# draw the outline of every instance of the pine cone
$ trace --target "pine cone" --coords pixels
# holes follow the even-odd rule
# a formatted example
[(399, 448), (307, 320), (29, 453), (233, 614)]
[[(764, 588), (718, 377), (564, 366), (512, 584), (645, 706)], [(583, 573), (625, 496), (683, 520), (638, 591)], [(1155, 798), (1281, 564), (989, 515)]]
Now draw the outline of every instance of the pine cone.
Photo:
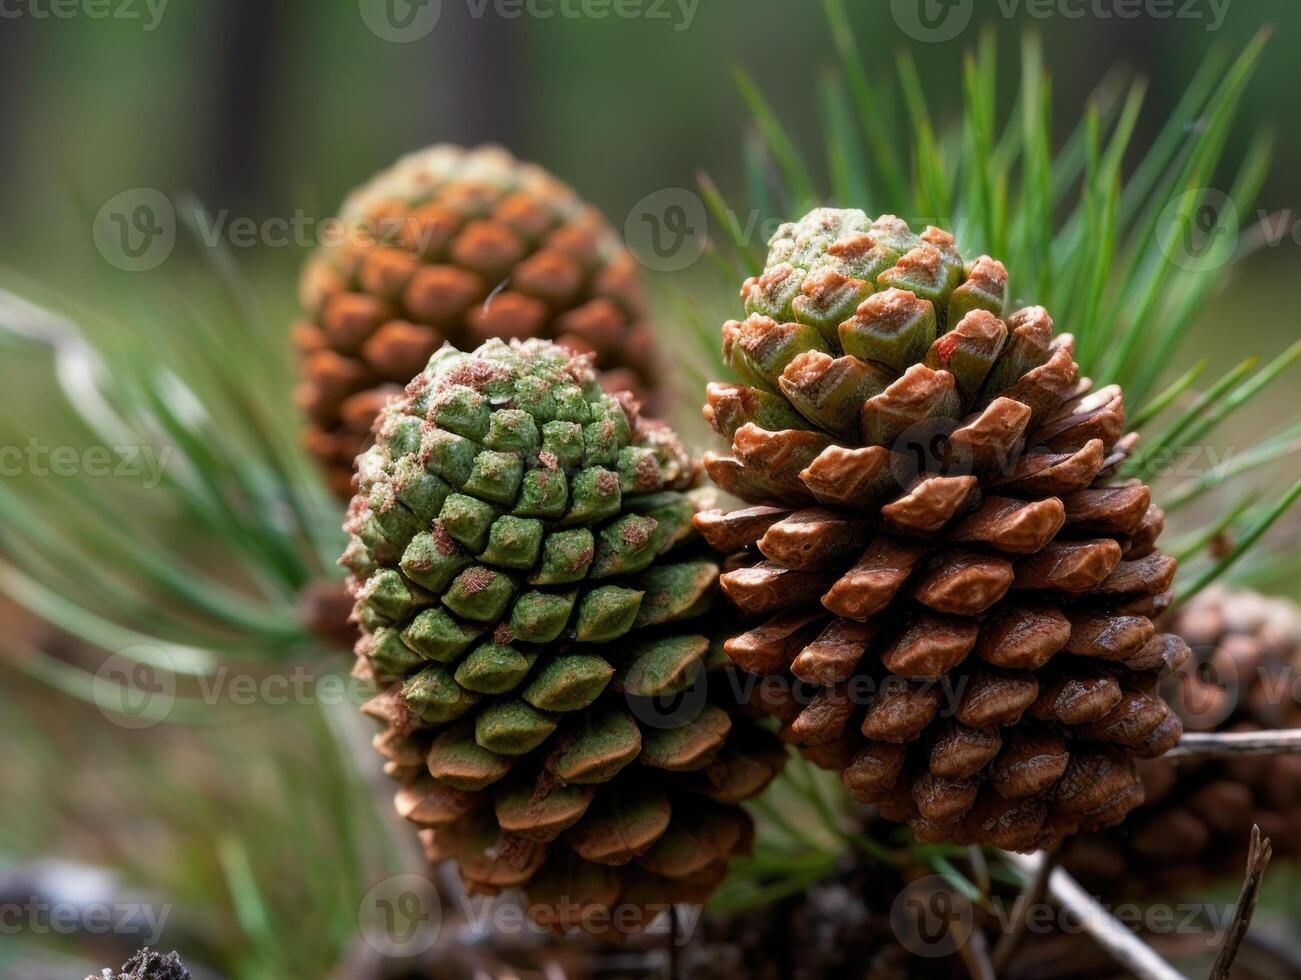
[[(1294, 755), (1220, 760), (1155, 760), (1139, 765), (1147, 791), (1147, 803), (1133, 813), (1123, 828), (1073, 839), (1064, 850), (1063, 862), (1074, 875), (1104, 897), (1161, 894), (1198, 888), (1223, 877), (1241, 877), (1253, 823), (1274, 842), (1279, 857), (1301, 857), (1301, 762)], [(1251, 591), (1214, 588), (1198, 596), (1181, 610), (1170, 626), (1192, 646), (1193, 660), (1166, 684), (1167, 697), (1191, 730), (1240, 731), (1301, 727), (1301, 708), (1295, 688), (1301, 667), (1301, 610), (1287, 600), (1267, 598)]]
[[(484, 892), (525, 885), (536, 918), (560, 926), (605, 927), (609, 906), (633, 909), (705, 898), (722, 878), (727, 857), (748, 847), (753, 831), (739, 803), (760, 791), (782, 765), (781, 744), (714, 697), (678, 718), (656, 710), (653, 699), (687, 691), (709, 693), (709, 644), (696, 622), (716, 592), (719, 569), (692, 531), (695, 468), (668, 427), (641, 418), (632, 397), (603, 394), (587, 358), (537, 340), (487, 343), (471, 355), (444, 348), (377, 421), (377, 444), (359, 459), (358, 487), (346, 524), (352, 540), (342, 562), (353, 572), (361, 670), (383, 689), (366, 710), (387, 726), (375, 744), (403, 786), (395, 802), (401, 815), (419, 825), (431, 859), (456, 859), (469, 889)], [(642, 922), (626, 919), (617, 928), (637, 928)]]
[(577, 351), (595, 353), (609, 390), (630, 390), (644, 398), (655, 385), (653, 338), (644, 321), (646, 305), (636, 264), (605, 220), (565, 185), (536, 166), (523, 164), (497, 146), (468, 150), (444, 144), (406, 157), (347, 198), (340, 217), (342, 234), (317, 251), (305, 269), (299, 293), (306, 317), (294, 330), (302, 366), (298, 400), (309, 420), (308, 447), (326, 469), (332, 485), (345, 500), (350, 494), (354, 458), (368, 446), (371, 425), (385, 401), (398, 393), (445, 341), (469, 350), (490, 338), (550, 337)]
[(839, 769), (854, 796), (909, 824), (918, 838), (1034, 850), (1077, 830), (1115, 824), (1142, 799), (1133, 759), (1161, 755), (1181, 736), (1180, 721), (1155, 692), (1156, 676), (1188, 656), (1181, 639), (1157, 634), (1149, 615), (1166, 604), (1176, 563), (1154, 547), (1164, 520), (1143, 484), (1109, 482), (1135, 441), (1125, 434), (1122, 392), (1079, 379), (1070, 336), (1055, 336), (1043, 308), (1020, 309), (1003, 320), (1008, 271), (989, 256), (965, 263), (950, 234), (932, 227), (917, 235), (893, 215), (871, 222), (862, 212), (823, 209), (777, 231), (765, 272), (742, 287), (749, 319), (724, 326), (724, 354), (742, 383), (709, 385), (706, 417), (732, 444), (732, 456), (707, 455), (704, 466), (716, 484), (756, 507), (699, 515), (696, 526), (729, 559), (721, 587), (740, 612), (762, 621), (726, 642), (726, 651), (745, 671), (789, 680), (785, 688), (763, 685), (763, 707), (782, 718), (785, 735), (821, 766)]
[[(117, 975), (106, 969), (102, 973), (102, 980), (191, 980), (191, 974), (184, 966), (178, 954), (174, 951), (166, 955), (151, 951), (147, 946), (134, 954)], [(98, 980), (98, 978), (87, 978), (87, 980)]]

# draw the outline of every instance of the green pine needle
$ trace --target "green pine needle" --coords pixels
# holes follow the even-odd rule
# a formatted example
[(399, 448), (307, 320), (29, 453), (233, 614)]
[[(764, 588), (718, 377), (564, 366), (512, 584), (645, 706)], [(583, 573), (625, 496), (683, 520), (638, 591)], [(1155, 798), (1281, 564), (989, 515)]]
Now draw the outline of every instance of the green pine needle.
[(794, 208), (807, 207), (815, 200), (812, 178), (794, 143), (764, 98), (752, 77), (743, 68), (737, 67), (733, 70), (734, 81), (753, 116), (764, 138), (766, 145), (781, 169)]
[(1217, 521), (1199, 531), (1189, 541), (1176, 541), (1164, 546), (1164, 550), (1181, 562), (1186, 562), (1200, 553), (1231, 528), (1254, 506), (1261, 495), (1257, 492), (1250, 492)]
[(1177, 609), (1223, 576), (1246, 555), (1251, 551), (1270, 529), (1301, 497), (1301, 479), (1275, 504), (1271, 507), (1246, 530), (1227, 555), (1220, 558), (1198, 575), (1189, 586), (1178, 590), (1172, 609)]
[(1136, 429), (1143, 429), (1147, 423), (1170, 407), (1183, 395), (1191, 389), (1193, 385), (1209, 366), (1209, 359), (1203, 358), (1163, 392), (1155, 397), (1128, 421)]
[[(0, 335), (22, 339), (34, 371), (52, 375), (51, 394), (38, 405), (17, 399), (0, 433), (7, 444), (69, 447), (81, 461), (102, 453), (104, 477), (84, 466), (67, 476), (44, 475), (37, 469), (0, 485), (0, 545), (6, 554), (0, 586), (48, 620), (104, 650), (143, 645), (169, 651), (177, 672), (210, 671), (223, 662), (285, 659), (317, 645), (297, 617), (297, 594), (307, 583), (337, 575), (333, 563), (342, 546), (339, 509), (299, 445), (288, 352), (280, 346), (284, 331), (270, 330), (229, 257), (209, 251), (202, 285), (167, 279), (153, 298), (114, 290), (64, 314), (70, 304), (7, 272), (22, 294), (0, 288)], [(134, 478), (111, 473), (148, 458), (157, 470)], [(60, 676), (63, 687), (89, 690), (82, 679)]]
[(1239, 476), (1276, 464), (1287, 458), (1301, 453), (1301, 421), (1275, 434), (1257, 446), (1245, 452), (1238, 454), (1194, 480), (1179, 486), (1163, 496), (1163, 509), (1170, 514), (1200, 499), (1206, 494), (1223, 486)]

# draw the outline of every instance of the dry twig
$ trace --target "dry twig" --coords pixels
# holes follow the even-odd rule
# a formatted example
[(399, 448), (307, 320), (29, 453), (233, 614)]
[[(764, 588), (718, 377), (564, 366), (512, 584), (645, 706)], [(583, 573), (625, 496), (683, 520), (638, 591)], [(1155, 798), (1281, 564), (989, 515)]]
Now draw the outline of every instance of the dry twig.
[(1028, 929), (1030, 917), (1035, 907), (1044, 901), (1048, 888), (1049, 878), (1056, 863), (1056, 854), (1051, 851), (1032, 856), (1041, 858), (1036, 869), (1030, 876), (1014, 904), (1012, 928), (1002, 937), (996, 946), (993, 955), (993, 964), (996, 975), (1002, 975), (1020, 946)]
[(1208, 980), (1228, 980), (1234, 962), (1251, 923), (1265, 872), (1272, 855), (1272, 846), (1269, 838), (1262, 838), (1259, 827), (1253, 825), (1245, 879), (1240, 893), (1234, 918)]
[[(1142, 980), (1188, 980), (1177, 971), (1090, 895), (1063, 868), (1057, 867), (1049, 873), (1049, 892), (1056, 901), (1076, 914), (1085, 930), (1121, 964)], [(1042, 854), (1026, 855), (1004, 852), (1007, 860), (1029, 877), (1033, 877), (1046, 857)]]
[(1166, 754), (1163, 758), (1198, 757), (1220, 757), (1246, 755), (1265, 755), (1301, 753), (1301, 728), (1288, 730), (1216, 733), (1186, 733), (1178, 744)]
[(974, 930), (969, 938), (968, 942), (962, 944), (958, 951), (972, 980), (997, 980), (999, 974), (991, 960), (986, 939), (982, 931)]

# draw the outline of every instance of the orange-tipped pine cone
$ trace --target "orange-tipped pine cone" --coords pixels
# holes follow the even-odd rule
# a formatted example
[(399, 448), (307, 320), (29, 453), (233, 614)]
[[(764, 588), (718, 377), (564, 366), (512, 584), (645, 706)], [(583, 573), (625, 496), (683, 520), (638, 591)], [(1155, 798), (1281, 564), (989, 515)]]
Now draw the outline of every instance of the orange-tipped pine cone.
[[(1209, 759), (1155, 760), (1139, 765), (1147, 791), (1147, 802), (1133, 813), (1121, 829), (1075, 838), (1064, 848), (1063, 862), (1079, 879), (1104, 897), (1179, 892), (1242, 874), (1253, 823), (1274, 842), (1277, 856), (1297, 857), (1301, 845), (1301, 758), (1282, 755), (1225, 760)], [(1169, 625), (1191, 645), (1194, 659), (1166, 683), (1169, 698), (1191, 731), (1247, 731), (1301, 727), (1298, 687), (1301, 674), (1301, 611), (1293, 603), (1244, 590), (1212, 589), (1192, 600)]]
[(645, 322), (646, 303), (636, 262), (606, 221), (567, 186), (537, 166), (521, 163), (500, 147), (466, 149), (442, 144), (406, 157), (348, 197), (339, 218), (338, 234), (315, 253), (306, 266), (299, 291), (305, 316), (295, 327), (295, 343), (300, 355), (299, 404), (309, 420), (308, 447), (325, 468), (332, 487), (345, 499), (350, 496), (353, 461), (369, 444), (371, 426), (384, 403), (421, 370), (444, 341), (471, 350), (487, 339), (554, 338), (575, 351), (594, 353), (608, 391), (628, 390), (645, 400), (656, 383), (653, 335)]
[(740, 383), (710, 385), (705, 416), (732, 444), (732, 455), (705, 457), (714, 483), (755, 507), (699, 515), (697, 525), (711, 545), (729, 556), (722, 590), (753, 627), (727, 641), (725, 650), (744, 670), (790, 682), (759, 687), (765, 708), (782, 719), (784, 735), (820, 765), (840, 770), (853, 796), (910, 825), (920, 840), (991, 844), (1021, 851), (1049, 845), (1078, 830), (1113, 825), (1143, 799), (1134, 759), (1160, 756), (1182, 735), (1180, 722), (1156, 691), (1157, 676), (1189, 655), (1179, 637), (1158, 634), (1150, 617), (1167, 602), (1176, 562), (1155, 548), (1164, 519), (1145, 485), (1112, 479), (1135, 440), (1125, 434), (1122, 392), (1080, 379), (1069, 335), (1055, 335), (1048, 313), (1037, 306), (1005, 314), (1007, 271), (989, 256), (964, 263), (950, 234), (933, 227), (917, 235), (893, 215), (872, 222), (862, 212), (823, 209), (777, 231), (765, 272), (742, 287), (749, 319), (724, 326), (724, 353)]
[(785, 761), (780, 743), (741, 712), (723, 655), (713, 656), (703, 621), (716, 595), (719, 567), (693, 531), (697, 469), (667, 426), (641, 418), (634, 398), (603, 394), (589, 360), (548, 341), (489, 342), (470, 355), (444, 348), (377, 420), (377, 443), (359, 459), (358, 491), (347, 524), (356, 620), (364, 630), (357, 668), (382, 691), (365, 709), (386, 727), (375, 743), (398, 782), (397, 810), (418, 827), (431, 860), (454, 860), (471, 890), (490, 893), (522, 886), (534, 917), (547, 924), (609, 934), (640, 928), (647, 915), (677, 902), (702, 902), (723, 879), (728, 858), (750, 847), (753, 827), (739, 803), (763, 790)]

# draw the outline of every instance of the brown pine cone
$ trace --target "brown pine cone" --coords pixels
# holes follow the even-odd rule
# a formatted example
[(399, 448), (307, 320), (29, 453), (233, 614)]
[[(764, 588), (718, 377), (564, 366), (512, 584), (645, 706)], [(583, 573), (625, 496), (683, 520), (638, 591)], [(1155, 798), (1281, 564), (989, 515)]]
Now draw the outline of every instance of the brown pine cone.
[[(1165, 893), (1198, 888), (1221, 878), (1241, 876), (1254, 823), (1273, 841), (1277, 857), (1297, 857), (1301, 849), (1301, 760), (1293, 755), (1218, 760), (1212, 759), (1152, 760), (1139, 765), (1148, 798), (1119, 829), (1072, 839), (1065, 848), (1062, 861), (1081, 881), (1105, 897)], [(1214, 588), (1193, 599), (1169, 624), (1192, 647), (1193, 659), (1164, 685), (1166, 696), (1192, 731), (1243, 731), (1300, 727), (1301, 609), (1286, 600), (1268, 598), (1251, 591)]]
[(1007, 270), (987, 255), (966, 264), (950, 234), (932, 227), (917, 236), (899, 218), (823, 209), (778, 230), (765, 272), (742, 288), (749, 319), (724, 326), (724, 354), (742, 383), (710, 385), (705, 416), (732, 444), (731, 456), (707, 455), (706, 470), (720, 487), (756, 506), (696, 518), (705, 539), (730, 558), (721, 584), (729, 600), (756, 624), (726, 642), (727, 653), (746, 671), (789, 682), (760, 692), (764, 707), (782, 719), (784, 735), (822, 766), (839, 769), (854, 796), (909, 824), (922, 841), (950, 840), (1029, 850), (1053, 844), (1072, 832), (1115, 824), (1143, 798), (1133, 759), (1162, 755), (1181, 736), (1181, 723), (1155, 691), (1156, 677), (1189, 653), (1181, 639), (1157, 632), (1149, 615), (1166, 605), (1176, 562), (1155, 549), (1164, 518), (1145, 485), (1111, 479), (1136, 440), (1125, 435), (1122, 393), (1079, 378), (1070, 335), (1055, 335), (1047, 311), (1033, 306), (1004, 316)]
[(654, 340), (645, 321), (646, 303), (637, 265), (606, 221), (567, 186), (538, 167), (520, 162), (503, 149), (489, 146), (471, 150), (441, 144), (404, 158), (347, 198), (339, 218), (339, 232), (311, 257), (302, 276), (300, 299), (305, 315), (293, 331), (300, 358), (299, 405), (308, 418), (307, 446), (326, 469), (331, 485), (342, 498), (350, 497), (353, 459), (370, 444), (370, 428), (383, 404), (423, 369), (431, 354), (447, 341), (462, 350), (473, 349), (488, 339), (553, 338), (579, 353), (594, 353), (609, 391), (630, 390), (644, 401), (655, 387)]

